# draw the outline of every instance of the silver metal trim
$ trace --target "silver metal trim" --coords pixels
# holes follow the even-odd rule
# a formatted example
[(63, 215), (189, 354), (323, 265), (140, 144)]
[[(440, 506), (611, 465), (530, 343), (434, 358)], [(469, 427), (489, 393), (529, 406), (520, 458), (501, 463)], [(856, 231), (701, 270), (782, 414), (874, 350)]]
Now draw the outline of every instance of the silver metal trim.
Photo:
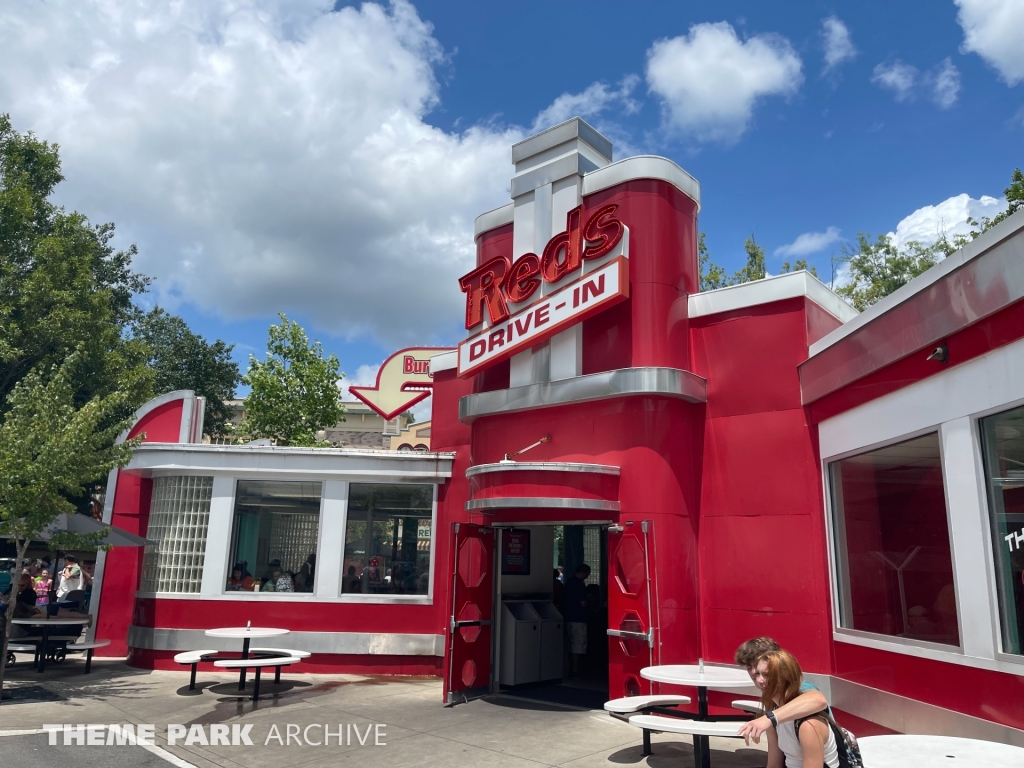
[(581, 154), (574, 152), (551, 162), (546, 163), (524, 173), (513, 177), (511, 181), (511, 194), (513, 198), (532, 191), (546, 184), (550, 184), (561, 179), (573, 176), (582, 176), (599, 168), (593, 161)]
[(614, 370), (550, 382), (545, 382), (464, 396), (459, 403), (459, 420), (464, 423), (471, 423), (478, 417), (502, 413), (513, 413), (552, 406), (595, 401), (630, 396), (661, 396), (680, 399), (694, 403), (706, 403), (706, 380), (688, 371), (673, 368), (651, 367), (639, 367)]
[(500, 207), (484, 213), (477, 216), (474, 222), (474, 239), (478, 238), (481, 234), (513, 223), (514, 203), (511, 202)]
[(830, 704), (843, 711), (903, 733), (943, 735), (970, 738), (1009, 744), (1024, 747), (1024, 731), (970, 715), (961, 713), (833, 676), (830, 676)]
[(609, 519), (598, 520), (594, 519), (582, 520), (554, 520), (546, 519), (544, 520), (520, 521), (507, 522), (495, 521), (488, 524), (495, 529), (507, 529), (537, 526), (547, 527), (547, 526), (570, 525), (597, 526), (612, 527), (613, 521)]
[(513, 144), (511, 150), (511, 160), (514, 164), (552, 148), (576, 139), (582, 141), (611, 162), (613, 150), (612, 142), (579, 117), (575, 117)]
[(700, 209), (700, 186), (697, 180), (675, 163), (664, 157), (649, 155), (637, 155), (615, 162), (585, 175), (583, 181), (582, 195), (585, 197), (599, 191), (634, 180), (649, 179), (664, 181), (670, 184), (696, 203), (698, 210)]
[(506, 497), (481, 499), (466, 501), (465, 511), (496, 510), (515, 508), (542, 508), (595, 510), (613, 512), (620, 512), (620, 503), (616, 501), (609, 501), (597, 499), (559, 498), (532, 497)]
[[(267, 647), (298, 648), (318, 654), (359, 655), (432, 656), (439, 657), (444, 655), (444, 635), (391, 633), (327, 632), (296, 631), (282, 637), (261, 639), (261, 643)], [(202, 629), (153, 628), (130, 625), (128, 633), (128, 645), (132, 648), (167, 651), (191, 650), (202, 647), (217, 650), (237, 650), (237, 641), (227, 638), (217, 638), (207, 637)]]
[(521, 462), (509, 461), (472, 466), (466, 470), (465, 475), (468, 478), (479, 475), (512, 471), (540, 471), (583, 473), (620, 476), (620, 468), (615, 466), (583, 463), (557, 462)]

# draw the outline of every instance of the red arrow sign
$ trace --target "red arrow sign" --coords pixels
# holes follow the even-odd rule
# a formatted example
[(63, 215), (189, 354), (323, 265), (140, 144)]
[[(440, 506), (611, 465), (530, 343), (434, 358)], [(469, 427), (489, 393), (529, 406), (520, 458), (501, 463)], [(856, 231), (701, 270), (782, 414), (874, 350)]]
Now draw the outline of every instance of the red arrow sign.
[(429, 369), (429, 359), (435, 355), (450, 351), (453, 348), (408, 348), (395, 353), (384, 362), (378, 372), (375, 386), (371, 387), (349, 386), (349, 391), (388, 421), (431, 395), (433, 382)]

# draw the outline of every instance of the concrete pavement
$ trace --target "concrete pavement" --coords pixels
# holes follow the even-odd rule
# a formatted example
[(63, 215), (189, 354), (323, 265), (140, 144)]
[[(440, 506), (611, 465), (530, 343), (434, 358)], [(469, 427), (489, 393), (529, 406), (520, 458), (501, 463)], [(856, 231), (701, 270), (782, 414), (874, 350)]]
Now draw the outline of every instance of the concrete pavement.
[[(48, 668), (41, 679), (26, 663), (11, 671), (9, 686), (39, 685), (63, 698), (59, 701), (19, 701), (0, 704), (0, 747), (6, 765), (51, 763), (86, 768), (94, 766), (255, 768), (386, 765), (390, 768), (409, 766), (562, 766), (584, 768), (613, 765), (690, 768), (694, 762), (688, 737), (655, 734), (653, 756), (642, 758), (639, 730), (597, 711), (575, 710), (499, 695), (449, 708), (442, 706), (442, 685), (436, 678), (387, 678), (352, 675), (305, 675), (285, 670), (281, 687), (263, 682), (264, 697), (256, 706), (237, 692), (237, 676), (199, 671), (197, 691), (188, 691), (188, 672), (152, 672), (130, 668), (118, 660), (94, 660), (92, 674), (83, 676), (81, 662), (73, 660)], [(63, 746), (64, 733), (55, 734), (56, 746), (48, 745), (49, 734), (2, 735), (66, 723), (70, 725), (154, 725), (154, 747), (112, 745), (117, 733), (94, 728), (94, 740), (110, 741), (112, 746)], [(747, 747), (739, 740), (711, 739), (713, 768), (752, 768), (766, 764), (764, 745)], [(212, 727), (226, 724), (218, 736)], [(323, 744), (326, 725), (330, 743)]]

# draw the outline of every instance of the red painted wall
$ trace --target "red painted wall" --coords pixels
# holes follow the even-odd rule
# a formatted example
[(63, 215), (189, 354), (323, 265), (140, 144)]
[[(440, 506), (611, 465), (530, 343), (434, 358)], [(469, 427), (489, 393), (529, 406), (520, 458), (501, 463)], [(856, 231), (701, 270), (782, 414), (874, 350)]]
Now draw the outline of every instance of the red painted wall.
[(694, 372), (707, 379), (708, 398), (700, 520), (701, 615), (704, 634), (702, 657), (731, 664), (735, 648), (746, 639), (768, 634), (796, 654), (807, 671), (825, 673), (831, 672), (831, 628), (823, 505), (816, 447), (801, 401), (796, 365), (805, 358), (811, 338), (830, 324), (817, 307), (805, 299), (797, 298), (692, 320)]

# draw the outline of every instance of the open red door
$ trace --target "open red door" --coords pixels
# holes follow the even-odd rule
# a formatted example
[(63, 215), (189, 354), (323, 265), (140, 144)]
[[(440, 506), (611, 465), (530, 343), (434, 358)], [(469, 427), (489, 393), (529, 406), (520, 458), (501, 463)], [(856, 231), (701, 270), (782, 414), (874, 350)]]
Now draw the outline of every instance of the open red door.
[(454, 705), (489, 692), (492, 639), (492, 621), (494, 537), (494, 529), (465, 523), (453, 523), (453, 560), (452, 602), (447, 641), (446, 676), (446, 705)]
[(640, 670), (657, 663), (657, 602), (651, 561), (653, 529), (649, 520), (638, 523), (608, 527), (608, 542), (609, 583), (608, 587), (609, 693), (610, 698), (652, 693), (651, 683), (640, 676)]

